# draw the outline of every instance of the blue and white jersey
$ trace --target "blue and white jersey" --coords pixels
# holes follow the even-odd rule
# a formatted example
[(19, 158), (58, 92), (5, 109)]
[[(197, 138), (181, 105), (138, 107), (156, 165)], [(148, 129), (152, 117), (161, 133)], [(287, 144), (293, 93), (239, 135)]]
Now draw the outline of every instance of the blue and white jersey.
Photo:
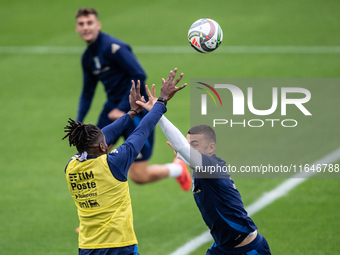
[(158, 123), (167, 138), (177, 152), (177, 157), (181, 159), (193, 169), (193, 188), (194, 198), (205, 222), (208, 227), (213, 238), (218, 248), (223, 251), (227, 252), (239, 244), (251, 233), (258, 228), (247, 214), (240, 195), (233, 181), (227, 171), (226, 162), (215, 155), (209, 156), (203, 154), (192, 148), (189, 143), (183, 135), (166, 117), (162, 116)]
[[(227, 250), (236, 246), (242, 242), (249, 234), (257, 229), (257, 227), (247, 213), (245, 209), (239, 192), (229, 174), (225, 173), (221, 177), (221, 173), (212, 173), (210, 177), (218, 177), (216, 178), (202, 178), (194, 169), (193, 178), (193, 188), (194, 198), (199, 209), (206, 224), (210, 230), (210, 232), (217, 246), (222, 250), (228, 251)], [(226, 162), (215, 155), (209, 156), (202, 154), (202, 167), (215, 166), (226, 167)]]
[(110, 109), (117, 108), (125, 113), (130, 109), (129, 101), (129, 95), (132, 79), (137, 85), (137, 80), (141, 80), (141, 95), (147, 99), (144, 86), (144, 82), (146, 78), (146, 74), (141, 65), (132, 51), (130, 46), (127, 44), (106, 33), (100, 32), (95, 42), (88, 46), (82, 57), (83, 79), (83, 88), (80, 99), (77, 116), (77, 121), (83, 122), (83, 120), (90, 108), (91, 103), (98, 81), (101, 81), (104, 85), (107, 96), (107, 103)]

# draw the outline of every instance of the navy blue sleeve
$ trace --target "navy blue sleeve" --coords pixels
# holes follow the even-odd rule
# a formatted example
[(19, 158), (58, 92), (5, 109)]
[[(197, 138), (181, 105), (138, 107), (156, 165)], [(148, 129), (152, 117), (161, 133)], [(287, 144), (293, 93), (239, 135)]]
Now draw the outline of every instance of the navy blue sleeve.
[(151, 110), (141, 121), (137, 127), (124, 143), (108, 155), (107, 161), (112, 173), (117, 180), (123, 181), (127, 180), (128, 171), (131, 165), (140, 152), (145, 142), (163, 114), (166, 112), (166, 108), (164, 104), (157, 102)]
[(104, 134), (106, 141), (107, 144), (110, 145), (116, 140), (127, 127), (131, 120), (130, 116), (127, 113), (109, 125), (103, 128), (102, 131)]
[(127, 148), (125, 147), (119, 146), (119, 147), (115, 149), (110, 153), (108, 154), (107, 159), (108, 164), (111, 171), (111, 172), (116, 179), (123, 182), (128, 180), (127, 179), (128, 171), (133, 161), (129, 164), (130, 161), (128, 160), (127, 159), (129, 152)]
[(89, 73), (84, 71), (83, 74), (83, 87), (79, 102), (77, 116), (77, 121), (83, 122), (84, 119), (90, 108), (94, 93), (98, 82), (97, 78), (93, 75)]
[[(146, 74), (144, 70), (136, 57), (131, 50), (131, 48), (127, 45), (122, 44), (119, 49), (114, 53), (110, 52), (109, 56), (110, 60), (114, 61), (119, 64), (119, 65), (129, 76), (129, 80), (134, 80), (135, 84), (137, 84), (137, 80), (141, 80), (141, 92), (143, 92), (146, 78)], [(125, 111), (130, 108), (129, 101), (129, 95), (131, 86), (131, 82), (129, 86), (126, 90), (126, 93), (122, 96), (120, 101), (116, 107), (120, 110)], [(145, 93), (141, 93), (142, 95)]]

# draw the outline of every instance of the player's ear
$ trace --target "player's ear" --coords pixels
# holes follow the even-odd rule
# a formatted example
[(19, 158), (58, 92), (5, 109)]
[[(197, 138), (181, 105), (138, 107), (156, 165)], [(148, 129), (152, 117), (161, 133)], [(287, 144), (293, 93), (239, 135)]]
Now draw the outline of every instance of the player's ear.
[(107, 153), (107, 149), (105, 145), (106, 144), (100, 143), (99, 146), (100, 151), (104, 153)]
[(102, 25), (100, 21), (98, 21), (97, 27), (100, 31), (102, 27)]
[(214, 143), (210, 143), (209, 148), (209, 154), (211, 155), (215, 154), (216, 144)]

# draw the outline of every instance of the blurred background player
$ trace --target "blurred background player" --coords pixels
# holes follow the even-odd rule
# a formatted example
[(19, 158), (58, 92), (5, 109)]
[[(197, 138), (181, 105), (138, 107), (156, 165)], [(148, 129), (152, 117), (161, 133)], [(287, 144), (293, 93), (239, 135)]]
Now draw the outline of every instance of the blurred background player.
[(70, 146), (76, 146), (78, 153), (72, 157), (66, 167), (65, 172), (69, 190), (78, 209), (78, 215), (80, 223), (79, 242), (79, 254), (94, 255), (104, 254), (119, 255), (138, 255), (137, 240), (134, 232), (132, 210), (127, 178), (128, 170), (150, 134), (161, 117), (166, 111), (166, 103), (178, 91), (186, 86), (186, 84), (176, 88), (177, 83), (181, 80), (181, 76), (174, 82), (176, 72), (171, 72), (167, 80), (163, 80), (161, 91), (161, 96), (151, 111), (143, 118), (138, 126), (123, 144), (109, 154), (108, 145), (114, 141), (143, 108), (135, 103), (141, 99), (140, 92), (140, 82), (138, 81), (136, 90), (133, 82), (130, 94), (131, 109), (116, 121), (102, 129), (90, 124), (86, 125), (69, 119), (69, 125), (64, 128), (67, 134), (63, 139), (68, 138)]
[[(82, 57), (83, 79), (83, 87), (80, 98), (77, 115), (77, 121), (83, 122), (84, 119), (90, 108), (98, 80), (103, 83), (107, 96), (107, 100), (101, 113), (97, 125), (100, 129), (106, 126), (125, 114), (129, 109), (129, 93), (131, 86), (131, 80), (135, 81), (140, 80), (141, 84), (141, 94), (147, 100), (144, 84), (146, 78), (146, 74), (141, 65), (133, 53), (131, 47), (127, 44), (106, 33), (101, 32), (101, 23), (98, 19), (98, 15), (97, 11), (91, 8), (81, 8), (77, 11), (76, 18), (76, 31), (87, 44), (88, 46)], [(187, 168), (184, 162), (176, 158), (173, 163), (161, 165), (152, 165), (148, 166), (148, 160), (151, 156), (153, 147), (154, 137), (154, 132), (151, 132), (135, 162), (131, 166), (129, 173), (131, 180), (138, 184), (143, 184), (156, 181), (168, 177), (175, 177), (183, 190), (188, 191), (191, 186), (191, 179)], [(143, 110), (127, 127), (122, 134), (125, 140), (131, 134), (142, 118), (147, 113)], [(109, 146), (109, 151), (118, 139), (118, 137)]]
[[(215, 242), (206, 252), (207, 255), (225, 255), (229, 254), (248, 255), (266, 255), (271, 254), (267, 240), (257, 232), (257, 227), (245, 210), (240, 194), (230, 176), (225, 170), (210, 172), (206, 169), (226, 169), (226, 162), (215, 155), (216, 143), (216, 135), (213, 129), (206, 125), (195, 126), (190, 129), (186, 138), (182, 134), (165, 116), (162, 116), (158, 123), (169, 141), (168, 144), (175, 150), (175, 154), (189, 165), (193, 170), (193, 192), (195, 201), (201, 213), (203, 219), (208, 227)], [(142, 102), (136, 102), (150, 111), (153, 102), (157, 102), (153, 85), (153, 91), (152, 96), (148, 88), (149, 101), (147, 104)]]

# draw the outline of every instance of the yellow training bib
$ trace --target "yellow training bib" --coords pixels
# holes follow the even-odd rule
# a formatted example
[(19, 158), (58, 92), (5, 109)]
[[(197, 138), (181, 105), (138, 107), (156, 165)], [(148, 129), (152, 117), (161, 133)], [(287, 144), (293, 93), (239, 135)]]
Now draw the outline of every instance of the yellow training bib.
[(133, 218), (128, 183), (117, 180), (110, 171), (107, 161), (107, 154), (102, 156), (84, 161), (78, 161), (79, 156), (74, 156), (69, 163), (66, 169), (66, 178), (69, 190), (78, 208), (78, 214), (80, 222), (79, 243), (79, 248), (86, 249), (92, 249), (122, 247), (137, 244), (137, 240), (133, 228)]

